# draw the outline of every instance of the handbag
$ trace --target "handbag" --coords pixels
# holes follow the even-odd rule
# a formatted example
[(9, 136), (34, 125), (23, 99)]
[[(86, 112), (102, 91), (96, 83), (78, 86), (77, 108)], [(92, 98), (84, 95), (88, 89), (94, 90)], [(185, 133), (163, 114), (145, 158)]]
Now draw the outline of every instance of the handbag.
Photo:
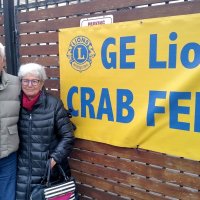
[[(30, 196), (30, 200), (74, 200), (76, 199), (75, 195), (76, 187), (75, 179), (72, 177), (68, 177), (65, 173), (61, 165), (57, 165), (59, 169), (60, 173), (64, 179), (64, 181), (58, 183), (50, 182), (51, 172), (50, 161), (48, 165), (47, 164), (47, 169), (43, 178), (41, 184), (35, 186), (32, 191)], [(46, 182), (44, 185), (44, 180), (46, 180)]]

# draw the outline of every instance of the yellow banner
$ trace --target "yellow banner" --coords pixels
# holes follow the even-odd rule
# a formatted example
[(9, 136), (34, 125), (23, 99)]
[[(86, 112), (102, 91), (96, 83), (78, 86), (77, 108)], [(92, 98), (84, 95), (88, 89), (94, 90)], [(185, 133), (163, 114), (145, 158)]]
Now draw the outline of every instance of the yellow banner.
[(136, 147), (188, 158), (195, 160), (200, 160), (200, 40), (200, 14), (191, 14), (193, 15), (178, 16), (134, 21), (97, 26), (80, 28), (61, 29), (59, 35), (60, 78), (61, 88), (61, 97), (66, 107), (73, 110), (73, 120), (77, 126), (76, 137), (123, 147)]

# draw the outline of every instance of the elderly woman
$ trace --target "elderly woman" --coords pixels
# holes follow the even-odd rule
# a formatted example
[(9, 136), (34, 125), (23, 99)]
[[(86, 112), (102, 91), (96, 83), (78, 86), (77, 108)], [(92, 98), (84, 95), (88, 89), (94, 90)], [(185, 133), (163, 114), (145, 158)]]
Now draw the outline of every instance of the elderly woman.
[(22, 65), (19, 70), (18, 75), (21, 81), (22, 87), (21, 107), (18, 127), (20, 140), (20, 144), (18, 154), (17, 186), (16, 197), (17, 200), (26, 200), (30, 199), (30, 194), (32, 190), (33, 186), (40, 183), (45, 171), (48, 159), (50, 159), (53, 174), (59, 173), (58, 171), (56, 163), (60, 164), (68, 175), (70, 175), (70, 171), (67, 159), (72, 149), (74, 142), (73, 127), (68, 117), (68, 113), (59, 99), (47, 93), (44, 88), (44, 82), (46, 79), (46, 75), (44, 67), (38, 64), (32, 63), (27, 63), (29, 64)]

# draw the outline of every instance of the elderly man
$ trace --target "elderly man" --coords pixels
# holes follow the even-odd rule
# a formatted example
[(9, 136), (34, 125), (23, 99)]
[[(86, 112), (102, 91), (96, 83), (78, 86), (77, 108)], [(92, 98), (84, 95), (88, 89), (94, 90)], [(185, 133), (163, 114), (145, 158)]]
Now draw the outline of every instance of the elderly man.
[(15, 200), (15, 196), (16, 174), (16, 152), (18, 148), (19, 142), (17, 126), (19, 110), (20, 108), (20, 103), (19, 96), (21, 88), (19, 78), (11, 75), (10, 75), (5, 72), (4, 68), (5, 54), (4, 47), (0, 42), (0, 200)]

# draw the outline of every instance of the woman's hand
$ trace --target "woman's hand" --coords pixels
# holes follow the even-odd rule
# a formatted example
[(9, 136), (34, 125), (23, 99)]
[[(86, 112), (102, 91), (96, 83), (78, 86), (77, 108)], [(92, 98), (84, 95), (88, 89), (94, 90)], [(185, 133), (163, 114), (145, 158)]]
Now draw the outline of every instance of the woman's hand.
[(50, 162), (51, 166), (51, 169), (55, 166), (56, 162), (52, 157), (51, 159), (51, 164)]

